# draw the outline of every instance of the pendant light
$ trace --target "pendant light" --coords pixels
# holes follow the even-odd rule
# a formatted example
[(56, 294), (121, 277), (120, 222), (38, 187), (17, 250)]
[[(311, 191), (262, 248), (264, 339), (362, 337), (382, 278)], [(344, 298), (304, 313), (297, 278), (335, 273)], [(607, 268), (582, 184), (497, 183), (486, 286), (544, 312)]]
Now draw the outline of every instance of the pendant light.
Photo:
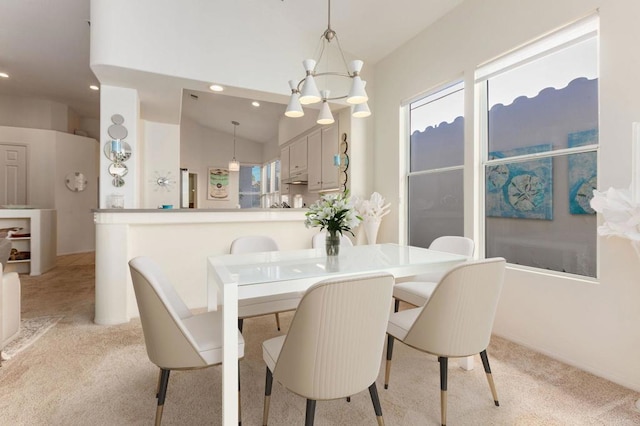
[(233, 126), (234, 124), (233, 143), (233, 158), (229, 163), (228, 167), (229, 171), (239, 171), (240, 169), (240, 164), (238, 160), (237, 161), (235, 157), (236, 147), (236, 131), (237, 127), (240, 123), (236, 121), (232, 121)]

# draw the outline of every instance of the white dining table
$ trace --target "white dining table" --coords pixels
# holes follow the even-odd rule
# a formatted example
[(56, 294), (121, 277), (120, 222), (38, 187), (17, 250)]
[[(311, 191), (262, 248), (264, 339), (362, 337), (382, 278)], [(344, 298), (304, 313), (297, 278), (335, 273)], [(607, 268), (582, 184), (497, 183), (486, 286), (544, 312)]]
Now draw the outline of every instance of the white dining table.
[(468, 257), (423, 248), (393, 244), (378, 244), (374, 245), (342, 246), (338, 256), (327, 256), (324, 248), (212, 256), (208, 257), (207, 288), (207, 305), (209, 310), (216, 310), (223, 306), (223, 324), (222, 407), (223, 425), (238, 425), (238, 351), (237, 338), (238, 300), (243, 299), (305, 290), (315, 283), (326, 279), (378, 272), (389, 272), (397, 279), (434, 271), (444, 271), (457, 264), (465, 261)]

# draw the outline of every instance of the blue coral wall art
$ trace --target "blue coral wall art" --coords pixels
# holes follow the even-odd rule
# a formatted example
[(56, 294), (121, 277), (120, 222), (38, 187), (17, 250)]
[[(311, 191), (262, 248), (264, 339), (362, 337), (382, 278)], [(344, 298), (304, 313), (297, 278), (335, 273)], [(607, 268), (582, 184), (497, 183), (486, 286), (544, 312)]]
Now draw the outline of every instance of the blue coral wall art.
[[(502, 164), (487, 167), (486, 172), (486, 216), (549, 220), (553, 220), (552, 195), (552, 158), (547, 158)], [(550, 144), (541, 144), (533, 146), (503, 151), (489, 152), (489, 159), (507, 158), (552, 150)]]
[[(570, 214), (596, 214), (590, 205), (590, 201), (593, 197), (593, 190), (597, 188), (597, 156), (595, 152), (588, 152), (586, 153), (573, 154), (568, 156), (569, 203), (569, 210)], [(598, 143), (598, 129), (583, 131), (568, 134), (568, 147), (576, 147)]]

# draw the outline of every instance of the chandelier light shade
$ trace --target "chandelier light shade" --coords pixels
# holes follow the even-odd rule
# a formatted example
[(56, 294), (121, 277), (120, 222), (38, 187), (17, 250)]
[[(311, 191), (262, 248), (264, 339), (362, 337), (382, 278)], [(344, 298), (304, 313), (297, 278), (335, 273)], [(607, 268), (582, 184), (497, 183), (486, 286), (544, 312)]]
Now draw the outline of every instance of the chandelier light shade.
[[(315, 59), (307, 59), (303, 61), (305, 76), (300, 81), (290, 80), (291, 96), (285, 113), (287, 117), (300, 117), (304, 115), (302, 106), (322, 102), (317, 122), (321, 124), (330, 124), (335, 122), (329, 107), (328, 101), (344, 100), (349, 104), (353, 106), (365, 104), (358, 108), (352, 107), (353, 117), (367, 117), (371, 115), (369, 108), (366, 104), (368, 97), (365, 88), (366, 82), (361, 79), (360, 73), (364, 63), (360, 60), (353, 60), (348, 66), (336, 32), (332, 30), (330, 25), (331, 9), (331, 0), (328, 0), (328, 21), (327, 28), (320, 38), (319, 56)], [(326, 83), (328, 75), (334, 78), (346, 78), (351, 80), (349, 93), (342, 93), (329, 97), (330, 91), (328, 87), (319, 87), (320, 82)], [(329, 64), (329, 49), (332, 42), (335, 42), (339, 55), (342, 60), (343, 70), (317, 70), (320, 64)]]
[[(368, 102), (362, 102), (364, 103), (359, 103), (351, 106), (353, 107), (351, 107), (352, 116), (356, 118), (365, 118), (370, 116), (371, 112), (367, 103)], [(366, 87), (366, 83), (364, 80), (362, 83), (362, 88)]]
[(301, 117), (305, 114), (302, 108), (301, 104), (297, 95), (298, 92), (297, 87), (297, 82), (294, 80), (290, 80), (289, 83), (292, 91), (292, 95), (290, 98), (289, 103), (285, 112), (285, 116), (294, 118)]
[(350, 104), (360, 104), (368, 101), (368, 95), (366, 94), (365, 87), (366, 82), (362, 80), (359, 74), (361, 69), (363, 65), (363, 61), (359, 60), (355, 60), (351, 62), (350, 67), (353, 78), (351, 89), (346, 100)]
[(236, 121), (232, 121), (233, 126), (234, 124), (233, 143), (233, 158), (229, 163), (228, 167), (229, 171), (236, 171), (236, 172), (240, 170), (240, 164), (238, 160), (237, 161), (235, 157), (236, 145), (236, 131), (237, 127), (240, 123)]
[(370, 116), (371, 112), (369, 108), (367, 102), (363, 103), (352, 106), (352, 116), (356, 118), (365, 118)]
[(306, 73), (300, 93), (299, 100), (301, 104), (305, 105), (317, 103), (322, 100), (317, 86), (315, 80), (313, 73), (317, 62), (311, 59), (303, 60), (303, 65), (305, 69)]
[(327, 102), (330, 92), (327, 90), (323, 90), (321, 96), (322, 94), (322, 105), (317, 121), (317, 123), (322, 125), (333, 124), (335, 121)]

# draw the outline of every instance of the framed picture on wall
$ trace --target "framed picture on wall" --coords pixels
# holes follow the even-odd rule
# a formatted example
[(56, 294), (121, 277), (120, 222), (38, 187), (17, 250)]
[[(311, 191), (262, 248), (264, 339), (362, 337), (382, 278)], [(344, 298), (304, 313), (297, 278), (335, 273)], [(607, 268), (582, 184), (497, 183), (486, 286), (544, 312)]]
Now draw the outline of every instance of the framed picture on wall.
[(208, 168), (208, 176), (207, 199), (212, 200), (225, 200), (229, 198), (228, 188), (229, 182), (229, 171), (225, 168)]
[[(553, 220), (552, 196), (553, 180), (552, 165), (552, 158), (543, 158), (526, 161), (501, 164), (487, 168), (486, 174), (486, 215), (494, 217)], [(505, 151), (494, 151), (489, 153), (489, 159), (495, 159), (542, 152), (551, 151), (551, 144), (541, 144), (528, 147), (516, 148)]]

